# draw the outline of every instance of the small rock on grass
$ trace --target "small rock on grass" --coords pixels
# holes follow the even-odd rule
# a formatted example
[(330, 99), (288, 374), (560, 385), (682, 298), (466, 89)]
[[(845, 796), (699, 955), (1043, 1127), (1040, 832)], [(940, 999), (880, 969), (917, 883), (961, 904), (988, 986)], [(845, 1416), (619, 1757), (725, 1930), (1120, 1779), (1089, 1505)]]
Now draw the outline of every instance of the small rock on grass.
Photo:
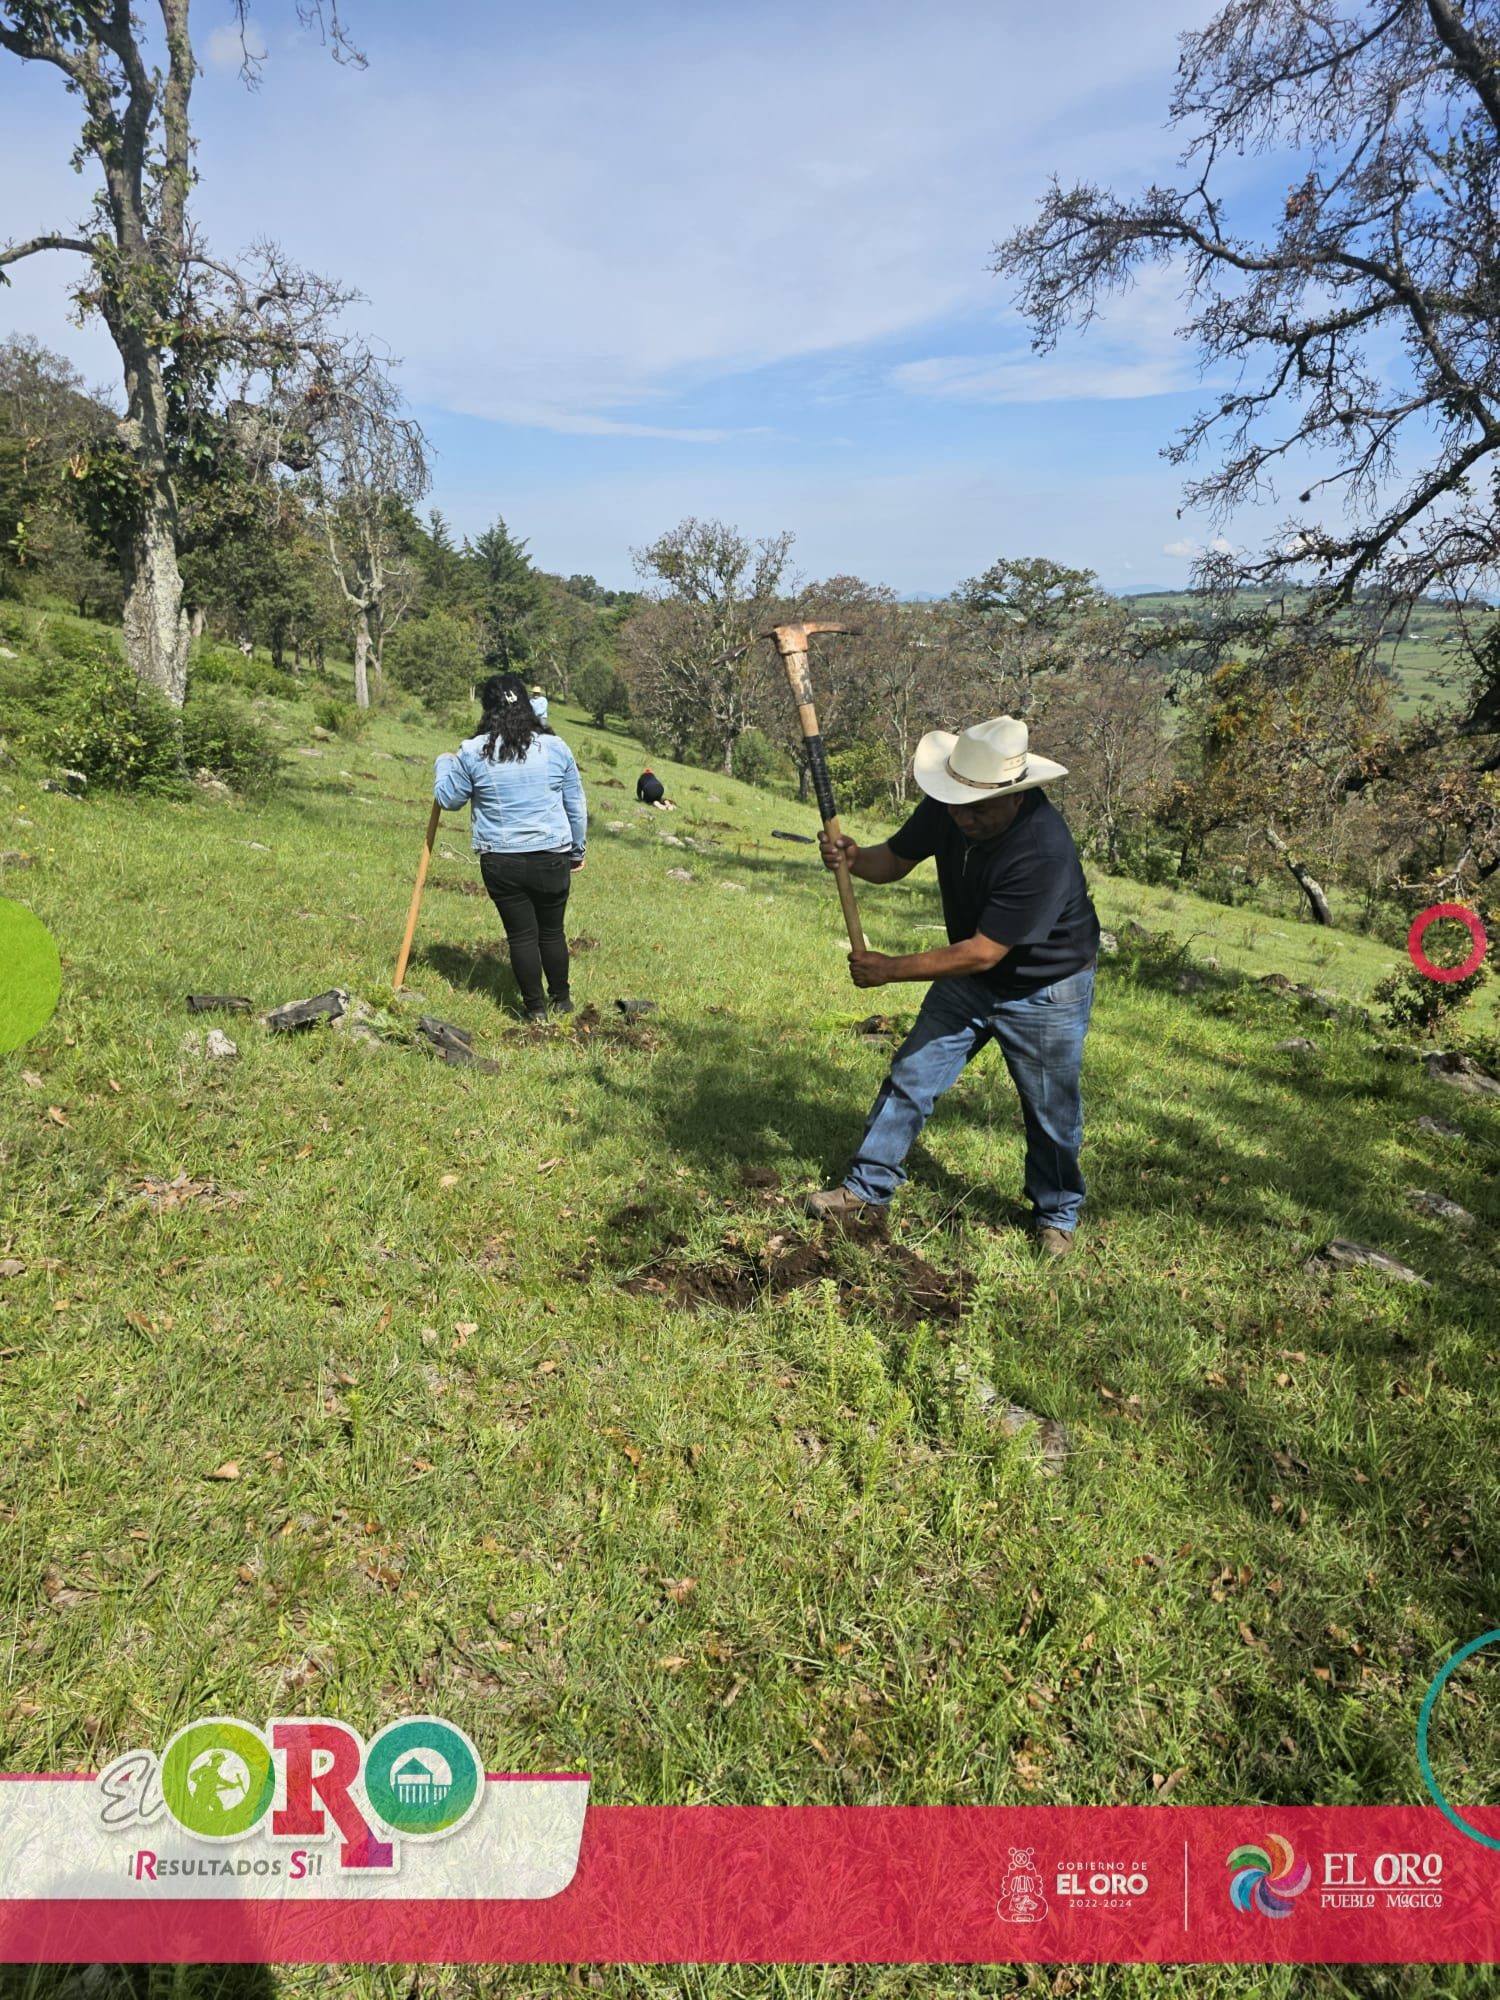
[(19, 850), (0, 850), (0, 866), (22, 869), (28, 869), (34, 866), (36, 858), (34, 854)]
[(1315, 1052), (1316, 1045), (1310, 1039), (1303, 1037), (1295, 1037), (1279, 1041), (1273, 1045), (1274, 1052)]
[(1039, 1468), (1045, 1476), (1054, 1476), (1061, 1471), (1071, 1450), (1071, 1442), (1064, 1426), (1056, 1420), (1044, 1418), (1020, 1405), (1005, 1400), (993, 1384), (973, 1373), (965, 1363), (959, 1362), (955, 1368), (955, 1376), (961, 1382), (972, 1385), (976, 1399), (990, 1421), (997, 1423), (1007, 1436), (1022, 1437), (1034, 1430), (1039, 1459)]
[(1117, 955), (1120, 949), (1120, 943), (1118, 935), (1113, 931), (1106, 929), (1101, 929), (1099, 947), (1101, 955), (1110, 956)]
[(666, 871), (666, 879), (681, 882), (689, 882), (694, 879), (691, 871), (684, 868), (673, 868)]
[(1429, 1055), (1425, 1062), (1426, 1073), (1435, 1080), (1442, 1081), (1472, 1096), (1500, 1096), (1500, 1080), (1492, 1076), (1471, 1058), (1461, 1054), (1440, 1052)]
[(1313, 1275), (1367, 1268), (1393, 1280), (1431, 1288), (1430, 1282), (1404, 1263), (1378, 1248), (1348, 1239), (1333, 1239), (1308, 1259), (1304, 1268)]
[(1416, 1210), (1432, 1219), (1441, 1221), (1461, 1230), (1468, 1230), (1474, 1223), (1473, 1215), (1457, 1203), (1435, 1191), (1420, 1189), (1407, 1189), (1407, 1198)]
[(324, 993), (309, 999), (285, 1004), (264, 1016), (264, 1025), (273, 1032), (288, 1032), (303, 1029), (324, 1018), (335, 1018), (348, 1011), (350, 996), (344, 989), (331, 989)]
[(1465, 1138), (1463, 1128), (1448, 1121), (1427, 1116), (1423, 1116), (1416, 1121), (1416, 1129), (1432, 1136), (1443, 1138)]
[(218, 1028), (208, 1030), (205, 1043), (205, 1054), (209, 1059), (220, 1060), (235, 1058), (239, 1053), (237, 1045)]

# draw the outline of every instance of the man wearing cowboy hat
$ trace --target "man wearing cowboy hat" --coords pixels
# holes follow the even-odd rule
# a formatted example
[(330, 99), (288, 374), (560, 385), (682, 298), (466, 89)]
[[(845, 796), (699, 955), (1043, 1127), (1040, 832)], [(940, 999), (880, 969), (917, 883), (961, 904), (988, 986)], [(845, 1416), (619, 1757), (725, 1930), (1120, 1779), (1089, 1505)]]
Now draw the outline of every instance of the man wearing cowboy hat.
[(1025, 1185), (1038, 1246), (1053, 1257), (1068, 1254), (1086, 1190), (1078, 1162), (1083, 1133), (1080, 1075), (1100, 932), (1075, 844), (1064, 821), (1039, 787), (1066, 774), (1064, 767), (1030, 752), (1026, 724), (1006, 715), (955, 733), (936, 729), (920, 739), (913, 772), (925, 799), (898, 832), (883, 844), (863, 849), (848, 837), (820, 840), (826, 867), (845, 861), (854, 877), (876, 884), (897, 881), (930, 856), (936, 863), (949, 945), (899, 957), (867, 950), (850, 955), (851, 977), (861, 989), (898, 981), (932, 980), (914, 1026), (894, 1058), (843, 1186), (808, 1196), (808, 1210), (822, 1219), (842, 1219), (885, 1206), (904, 1180), (903, 1162), (938, 1100), (987, 1041), (997, 1041), (1020, 1097), (1026, 1134)]

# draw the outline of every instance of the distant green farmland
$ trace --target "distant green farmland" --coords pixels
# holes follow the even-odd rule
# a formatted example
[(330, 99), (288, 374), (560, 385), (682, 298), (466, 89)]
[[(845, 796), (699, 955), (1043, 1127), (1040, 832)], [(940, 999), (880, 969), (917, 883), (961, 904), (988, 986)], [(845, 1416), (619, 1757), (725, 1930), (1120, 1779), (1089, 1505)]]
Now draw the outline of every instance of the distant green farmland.
[[(1393, 679), (1396, 710), (1405, 719), (1424, 705), (1455, 706), (1463, 701), (1470, 671), (1459, 645), (1459, 621), (1451, 606), (1425, 599), (1413, 607), (1403, 636), (1383, 643), (1379, 656)], [(1123, 600), (1138, 617), (1165, 619), (1189, 618), (1202, 601), (1194, 592), (1146, 592)], [(1275, 601), (1277, 593), (1248, 590), (1241, 594), (1247, 606)]]

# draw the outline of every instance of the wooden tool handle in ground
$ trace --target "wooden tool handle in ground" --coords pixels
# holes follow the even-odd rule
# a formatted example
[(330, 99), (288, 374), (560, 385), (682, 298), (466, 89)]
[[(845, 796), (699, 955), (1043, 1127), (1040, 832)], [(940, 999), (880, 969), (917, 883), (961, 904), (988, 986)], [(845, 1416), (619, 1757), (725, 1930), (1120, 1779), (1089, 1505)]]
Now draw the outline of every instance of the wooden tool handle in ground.
[(412, 897), (404, 936), (402, 941), (393, 979), (393, 989), (399, 993), (402, 986), (412, 946), (424, 888), (441, 815), (441, 807), (434, 801), (430, 814), (421, 858)]
[[(842, 835), (814, 704), (807, 662), (806, 635), (817, 630), (846, 630), (838, 625), (813, 623), (778, 628), (772, 635), (781, 654), (798, 711), (813, 784), (825, 833), (838, 840)], [(867, 949), (847, 865), (841, 862), (834, 873), (851, 947), (861, 953)]]

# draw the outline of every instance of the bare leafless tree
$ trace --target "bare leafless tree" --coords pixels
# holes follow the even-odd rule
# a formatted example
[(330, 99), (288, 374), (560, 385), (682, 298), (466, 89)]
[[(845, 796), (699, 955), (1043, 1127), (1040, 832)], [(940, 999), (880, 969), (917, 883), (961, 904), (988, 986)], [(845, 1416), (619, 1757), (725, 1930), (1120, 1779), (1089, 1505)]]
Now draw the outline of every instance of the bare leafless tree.
[(302, 487), (318, 518), (331, 571), (350, 615), (356, 704), (369, 706), (369, 669), (377, 632), (390, 626), (409, 601), (409, 565), (403, 552), (403, 531), (409, 511), (425, 494), (429, 480), (425, 440), (418, 424), (404, 413), (388, 364), (361, 344), (348, 342), (334, 359), (320, 359), (306, 385), (283, 406), (292, 413), (282, 419), (287, 439), (295, 439), (297, 456), (311, 459)]
[[(1492, 580), (1500, 545), (1495, 453), (1500, 446), (1500, 0), (1231, 0), (1203, 30), (1184, 37), (1170, 118), (1187, 134), (1183, 182), (1126, 200), (1094, 185), (1053, 183), (1037, 218), (996, 247), (995, 270), (1011, 276), (1043, 352), (1071, 325), (1084, 325), (1152, 259), (1179, 267), (1190, 316), (1183, 332), (1208, 364), (1234, 377), (1179, 436), (1169, 455), (1183, 465), (1216, 446), (1219, 462), (1187, 485), (1186, 501), (1220, 520), (1246, 502), (1274, 499), (1282, 467), (1322, 465), (1269, 546), (1258, 554), (1207, 556), (1201, 580), (1218, 585), (1312, 577), (1332, 603), (1372, 585), (1404, 601), (1435, 586), (1463, 597)], [(1271, 228), (1235, 226), (1227, 183), (1242, 155), (1280, 152), (1297, 175)]]
[(690, 517), (633, 557), (638, 574), (654, 589), (621, 633), (622, 657), (636, 715), (661, 727), (677, 746), (695, 742), (712, 750), (725, 774), (732, 776), (735, 744), (763, 713), (767, 687), (780, 669), (775, 652), (759, 636), (785, 607), (786, 575), (793, 536), (785, 532), (753, 543), (730, 525)]

